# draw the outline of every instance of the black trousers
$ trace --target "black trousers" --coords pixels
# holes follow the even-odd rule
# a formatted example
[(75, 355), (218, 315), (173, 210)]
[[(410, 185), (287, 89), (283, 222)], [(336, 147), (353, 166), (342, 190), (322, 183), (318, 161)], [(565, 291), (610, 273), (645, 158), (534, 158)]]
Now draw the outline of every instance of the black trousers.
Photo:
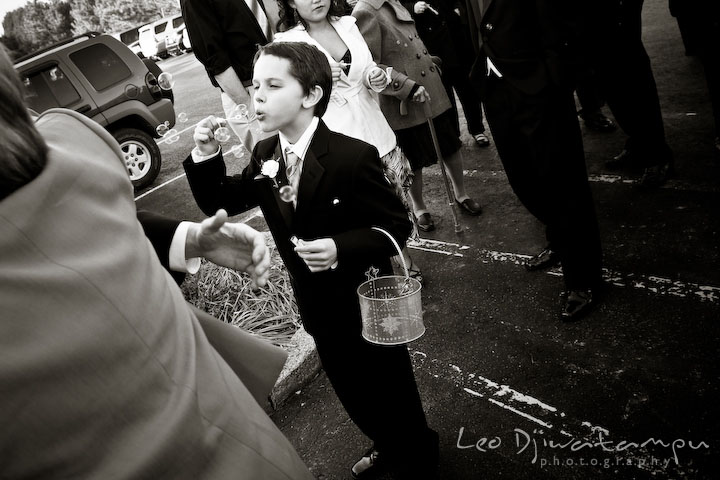
[(438, 434), (428, 427), (415, 380), (407, 346), (382, 346), (371, 344), (364, 340), (358, 331), (356, 335), (343, 335), (342, 340), (333, 335), (325, 335), (321, 332), (314, 334), (318, 354), (324, 369), (340, 401), (354, 423), (372, 440), (378, 450), (414, 475), (415, 478), (426, 478), (422, 472), (434, 470), (438, 457)]
[(467, 123), (468, 130), (471, 135), (484, 133), (483, 116), (480, 97), (477, 92), (477, 90), (472, 84), (469, 77), (470, 71), (470, 66), (454, 66), (444, 68), (441, 76), (443, 84), (450, 99), (454, 113), (455, 125), (458, 135), (460, 134), (459, 125), (459, 117), (453, 87), (456, 92), (462, 106)]
[(592, 197), (587, 178), (581, 134), (571, 90), (552, 86), (548, 86), (538, 94), (530, 95), (519, 90), (504, 79), (491, 76), (486, 79), (485, 111), (496, 146), (511, 186), (521, 202), (545, 226), (549, 245), (560, 254), (566, 288), (570, 290), (593, 287), (601, 281), (601, 249), (597, 221)]
[(631, 152), (640, 166), (647, 167), (672, 161), (672, 153), (665, 140), (664, 125), (656, 85), (649, 58), (642, 42), (642, 0), (629, 0), (622, 3), (615, 17), (605, 17), (598, 29), (602, 34), (602, 42), (596, 45), (593, 51), (601, 93), (621, 129), (628, 135), (626, 149)]

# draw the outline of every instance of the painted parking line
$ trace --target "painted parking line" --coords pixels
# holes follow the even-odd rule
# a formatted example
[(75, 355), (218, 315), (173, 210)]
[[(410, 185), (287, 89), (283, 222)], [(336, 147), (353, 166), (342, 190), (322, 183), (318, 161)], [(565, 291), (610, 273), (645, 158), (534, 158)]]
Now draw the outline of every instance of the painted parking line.
[[(632, 272), (622, 272), (603, 267), (603, 280), (607, 283), (620, 287), (630, 287), (663, 296), (669, 296), (694, 299), (713, 303), (720, 302), (720, 287), (681, 281), (659, 276), (639, 274)], [(486, 262), (508, 262), (521, 266), (531, 256), (527, 255), (487, 250), (479, 250)], [(562, 269), (554, 268), (547, 271), (547, 275), (562, 276)]]
[[(136, 197), (135, 197), (134, 201), (138, 202), (137, 201), (149, 195), (154, 192), (159, 190), (181, 178), (186, 176), (185, 172), (147, 191)], [(224, 152), (223, 157), (230, 154), (230, 152)]]
[[(509, 385), (499, 383), (475, 372), (467, 373), (458, 365), (437, 359), (430, 359), (425, 352), (410, 350), (414, 370), (452, 384), (461, 392), (473, 398), (485, 401), (530, 423), (530, 427), (522, 428), (524, 424), (513, 429), (519, 446), (521, 437), (531, 463), (544, 467), (549, 455), (555, 458), (564, 454), (570, 458), (583, 456), (603, 460), (603, 457), (613, 460), (616, 467), (620, 465), (634, 467), (654, 475), (662, 475), (664, 479), (670, 473), (685, 478), (688, 455), (697, 450), (699, 454), (706, 454), (710, 446), (700, 439), (681, 440), (666, 438), (633, 439), (613, 438), (610, 430), (591, 421), (569, 417), (563, 410), (529, 394), (521, 392)], [(467, 432), (459, 424), (455, 447), (462, 449), (487, 447), (488, 443), (476, 442), (478, 432)], [(482, 439), (493, 439), (495, 433), (483, 432)], [(561, 435), (564, 439), (545, 437), (552, 434)], [(659, 457), (664, 461), (656, 462)]]
[[(714, 184), (703, 184), (687, 182), (680, 179), (676, 179), (670, 178), (666, 183), (659, 188), (665, 190), (688, 191), (704, 193), (716, 193), (720, 192), (720, 187)], [(639, 179), (628, 178), (621, 175), (609, 174), (595, 174), (587, 176), (590, 183), (609, 184), (636, 185), (639, 183)], [(489, 180), (494, 179), (498, 179), (507, 181), (507, 177), (504, 171), (482, 171), (475, 169), (464, 170), (464, 177), (475, 177)], [(424, 170), (423, 175), (436, 176), (441, 176), (440, 168), (429, 168)]]
[[(655, 275), (648, 275), (626, 272), (603, 268), (603, 280), (607, 283), (620, 287), (630, 287), (640, 290), (644, 290), (659, 295), (694, 299), (714, 303), (720, 302), (720, 287), (676, 280)], [(471, 246), (456, 243), (420, 238), (419, 241), (408, 241), (408, 248), (447, 256), (464, 257), (464, 253), (471, 249)], [(511, 263), (517, 265), (523, 265), (531, 257), (530, 255), (481, 249), (479, 253), (484, 263), (496, 262)], [(553, 276), (562, 276), (562, 271), (559, 267), (547, 270), (546, 274)]]

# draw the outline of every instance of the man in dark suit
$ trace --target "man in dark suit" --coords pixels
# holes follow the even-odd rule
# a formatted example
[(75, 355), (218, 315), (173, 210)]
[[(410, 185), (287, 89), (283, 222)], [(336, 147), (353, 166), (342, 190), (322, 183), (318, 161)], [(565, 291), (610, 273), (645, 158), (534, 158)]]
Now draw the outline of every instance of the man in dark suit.
[(585, 167), (583, 146), (572, 93), (574, 82), (570, 75), (573, 44), (573, 27), (568, 4), (562, 11), (556, 0), (539, 1), (523, 0), (467, 0), (471, 32), (477, 56), (471, 77), (483, 91), (487, 118), (500, 156), (512, 188), (526, 208), (546, 226), (548, 248), (528, 261), (528, 269), (540, 269), (561, 262), (567, 292), (566, 303), (562, 313), (563, 320), (575, 320), (582, 316), (597, 299), (593, 294), (601, 282), (601, 250), (597, 222)]
[[(277, 0), (181, 0), (181, 7), (188, 34), (195, 56), (204, 66), (212, 85), (220, 89), (223, 107), (230, 126), (248, 150), (252, 150), (255, 143), (262, 136), (258, 130), (250, 128), (254, 115), (250, 90), (253, 59), (258, 47), (271, 41), (279, 17)], [(244, 119), (238, 114), (237, 107), (240, 103), (247, 107), (247, 114)]]
[(598, 86), (619, 126), (628, 136), (624, 150), (605, 164), (608, 169), (617, 169), (631, 164), (644, 170), (639, 185), (648, 188), (656, 188), (663, 184), (673, 172), (673, 154), (665, 139), (664, 124), (656, 85), (650, 61), (642, 41), (642, 9), (644, 0), (592, 0), (584, 4), (585, 16), (582, 25), (585, 47), (597, 74)]
[(219, 121), (211, 116), (198, 125), (194, 136), (197, 146), (184, 164), (189, 184), (201, 210), (208, 212), (225, 207), (233, 215), (259, 205), (288, 271), (306, 331), (313, 336), (321, 362), (341, 402), (356, 425), (376, 444), (353, 468), (353, 475), (360, 479), (384, 465), (396, 467), (410, 478), (427, 478), (437, 463), (438, 435), (427, 426), (406, 346), (380, 346), (368, 343), (361, 336), (362, 327), (357, 289), (371, 270), (391, 275), (390, 257), (397, 254), (390, 240), (372, 227), (382, 228), (402, 246), (412, 229), (405, 210), (389, 182), (384, 178), (377, 150), (369, 144), (330, 131), (320, 119), (327, 106), (332, 83), (328, 59), (314, 47), (304, 43), (272, 43), (260, 49), (254, 68), (255, 106), (262, 129), (281, 132), (256, 144), (251, 162), (239, 176), (228, 177), (219, 146), (212, 133)]

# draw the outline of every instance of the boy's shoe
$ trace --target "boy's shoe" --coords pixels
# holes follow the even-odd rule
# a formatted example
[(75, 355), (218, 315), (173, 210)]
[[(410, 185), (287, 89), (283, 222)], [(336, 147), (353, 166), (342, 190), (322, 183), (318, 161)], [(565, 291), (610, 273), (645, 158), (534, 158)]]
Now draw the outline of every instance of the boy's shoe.
[(435, 229), (434, 223), (430, 213), (427, 212), (417, 217), (417, 227), (421, 230), (425, 232), (431, 231)]
[(368, 479), (373, 478), (387, 471), (389, 466), (382, 455), (373, 446), (355, 463), (351, 469), (351, 474), (354, 479)]
[(473, 137), (475, 140), (478, 146), (482, 147), (486, 147), (490, 145), (490, 141), (487, 136), (483, 133), (477, 133), (479, 134), (474, 134)]

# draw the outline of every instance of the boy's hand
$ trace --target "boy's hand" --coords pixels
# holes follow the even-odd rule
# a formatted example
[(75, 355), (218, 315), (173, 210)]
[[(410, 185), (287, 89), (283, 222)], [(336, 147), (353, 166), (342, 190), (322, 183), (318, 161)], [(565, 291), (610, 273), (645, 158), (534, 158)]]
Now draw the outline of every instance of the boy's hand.
[(186, 258), (203, 257), (216, 264), (240, 271), (248, 273), (254, 286), (262, 287), (267, 283), (270, 265), (270, 254), (265, 242), (265, 238), (263, 234), (242, 223), (227, 223), (227, 211), (220, 209), (214, 216), (207, 218), (200, 224), (193, 223), (189, 228), (186, 244)]
[(307, 265), (311, 272), (320, 272), (330, 269), (337, 261), (337, 246), (332, 238), (322, 238), (317, 240), (307, 241), (300, 240), (294, 250)]
[(225, 120), (211, 115), (198, 123), (195, 128), (193, 136), (199, 154), (204, 155), (210, 155), (216, 152), (219, 147), (219, 143), (214, 136), (214, 131), (221, 126), (225, 126)]

